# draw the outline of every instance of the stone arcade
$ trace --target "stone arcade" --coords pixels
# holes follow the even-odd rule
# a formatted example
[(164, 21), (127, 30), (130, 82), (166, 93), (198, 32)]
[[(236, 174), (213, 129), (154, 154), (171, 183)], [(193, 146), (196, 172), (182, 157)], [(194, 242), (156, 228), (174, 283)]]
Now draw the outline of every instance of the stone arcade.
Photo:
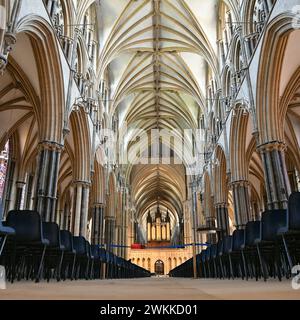
[(248, 221), (259, 221), (267, 209), (286, 209), (291, 192), (300, 192), (300, 54), (300, 29), (297, 8), (300, 0), (54, 0), (0, 0), (0, 199), (3, 206), (2, 220), (6, 220), (11, 210), (32, 210), (38, 212), (43, 222), (56, 223), (61, 230), (69, 231), (74, 237), (84, 237), (89, 243), (151, 272), (165, 275), (205, 249), (239, 230), (244, 230)]

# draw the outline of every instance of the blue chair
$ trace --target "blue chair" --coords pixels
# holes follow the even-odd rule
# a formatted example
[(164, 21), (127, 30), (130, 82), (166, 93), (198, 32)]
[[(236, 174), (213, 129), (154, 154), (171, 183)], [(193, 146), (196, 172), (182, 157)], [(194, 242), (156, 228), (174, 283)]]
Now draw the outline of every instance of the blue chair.
[(91, 271), (92, 279), (100, 279), (101, 265), (100, 253), (99, 246), (97, 245), (91, 245), (91, 251), (92, 255), (94, 258), (92, 262)]
[(23, 211), (18, 210), (14, 211), (10, 211), (7, 216), (7, 225), (15, 230), (16, 234), (13, 240), (13, 261), (11, 279), (13, 283), (16, 273), (16, 258), (33, 257), (33, 264), (31, 264), (33, 270), (33, 274), (36, 282), (39, 282), (42, 274), (42, 270), (46, 249), (50, 243), (48, 239), (44, 237), (42, 222), (41, 218), (39, 213), (35, 211), (25, 210)]
[(276, 275), (280, 281), (282, 277), (281, 268), (280, 245), (278, 241), (278, 231), (283, 227), (287, 225), (287, 210), (268, 210), (262, 214), (261, 223), (260, 235), (260, 239), (256, 239), (255, 242), (258, 248), (261, 247), (261, 253), (263, 257), (264, 269), (264, 279), (266, 280), (270, 274), (276, 277)]
[(286, 224), (278, 229), (277, 234), (279, 236), (282, 238), (284, 249), (288, 263), (290, 273), (293, 267), (293, 266), (300, 263), (300, 254), (299, 250), (300, 244), (300, 192), (295, 192), (290, 195), (288, 202), (288, 206)]
[(15, 230), (13, 228), (4, 226), (1, 220), (0, 221), (0, 258), (4, 249), (7, 238), (10, 237), (15, 236)]
[(217, 261), (216, 263), (217, 255), (217, 248), (218, 250), (217, 244), (213, 244), (211, 245), (210, 254), (211, 259), (210, 257), (210, 259), (213, 265), (213, 274), (214, 278), (217, 278), (218, 276)]
[(234, 279), (234, 272), (233, 268), (232, 259), (231, 255), (233, 250), (233, 237), (231, 236), (225, 236), (223, 242), (224, 240), (224, 251), (223, 255), (226, 260), (225, 261), (225, 272), (229, 280), (230, 278)]
[(206, 266), (206, 250), (208, 249), (206, 249), (202, 251), (200, 255), (201, 255), (201, 259), (202, 273), (205, 279), (206, 278), (208, 277), (208, 274)]
[(75, 274), (75, 279), (82, 278), (86, 278), (84, 279), (88, 280), (88, 271), (89, 259), (87, 249), (86, 240), (84, 237), (80, 236), (73, 236), (73, 246), (76, 253)]
[(59, 282), (61, 278), (61, 270), (63, 261), (64, 253), (66, 249), (64, 245), (62, 244), (61, 239), (59, 227), (56, 223), (52, 222), (43, 222), (43, 232), (45, 237), (49, 240), (49, 244), (47, 252), (45, 261), (46, 261), (45, 265), (47, 274), (47, 279), (49, 282), (51, 275), (51, 271), (52, 267), (55, 267), (56, 273), (56, 278)]
[[(246, 224), (245, 235), (245, 248), (244, 253), (245, 251), (246, 258), (249, 263), (249, 264), (248, 268), (250, 277), (252, 278), (254, 274), (257, 281), (261, 274), (264, 274), (264, 264), (259, 246), (256, 243), (256, 241), (261, 239), (261, 221), (251, 221)], [(257, 265), (259, 265), (259, 268), (257, 268)]]
[(222, 278), (224, 278), (224, 269), (222, 256), (223, 256), (224, 249), (224, 245), (223, 240), (219, 240), (217, 244), (217, 256), (218, 258), (220, 271), (219, 276), (220, 280)]
[(245, 237), (245, 231), (244, 229), (234, 230), (232, 237), (233, 235), (233, 245), (232, 249), (233, 251), (233, 255), (235, 259), (237, 264), (240, 266), (242, 279), (246, 278), (248, 281), (248, 273), (246, 261), (244, 251), (246, 246)]
[(65, 279), (66, 281), (67, 274), (71, 281), (72, 280), (74, 279), (75, 266), (76, 260), (76, 252), (74, 249), (73, 242), (73, 238), (72, 233), (66, 230), (60, 230), (60, 239), (61, 243), (64, 247), (65, 248), (63, 261), (61, 275), (64, 281)]
[(212, 275), (211, 270), (211, 247), (207, 247), (205, 256), (206, 260), (205, 262), (206, 262), (207, 269), (208, 275), (208, 277), (209, 279)]

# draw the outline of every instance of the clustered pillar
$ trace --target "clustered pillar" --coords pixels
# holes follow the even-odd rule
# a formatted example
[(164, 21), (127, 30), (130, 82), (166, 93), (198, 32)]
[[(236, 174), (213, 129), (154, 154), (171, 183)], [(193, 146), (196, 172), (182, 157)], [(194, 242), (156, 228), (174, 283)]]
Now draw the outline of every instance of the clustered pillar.
[(269, 209), (283, 209), (287, 207), (288, 198), (290, 193), (290, 185), (287, 173), (285, 159), (285, 151), (286, 147), (284, 143), (279, 142), (275, 141), (276, 142), (267, 143), (262, 145), (258, 147), (258, 150), (261, 154), (264, 169), (266, 189)]
[(121, 256), (126, 259), (128, 250), (127, 249), (127, 245), (128, 227), (128, 212), (127, 214), (128, 206), (128, 188), (125, 186), (123, 186), (122, 191), (122, 241)]
[(103, 204), (95, 204), (92, 209), (93, 213), (93, 220), (92, 239), (92, 243), (95, 244), (99, 245), (102, 244), (103, 238), (103, 230), (104, 226), (103, 221), (104, 209)]
[(17, 182), (16, 183), (16, 201), (15, 208), (18, 210), (20, 210), (21, 206), (23, 190), (24, 190), (24, 186), (26, 185), (25, 182), (21, 182), (19, 181)]
[[(205, 218), (206, 224), (206, 225), (209, 229), (214, 230), (216, 227), (216, 222), (214, 217), (209, 216)], [(216, 234), (214, 233), (208, 233), (207, 236), (207, 242), (211, 244), (213, 244), (217, 242)]]
[(115, 217), (106, 216), (104, 220), (104, 243), (106, 243), (107, 248), (109, 251), (113, 251), (114, 240), (115, 234), (115, 229), (116, 221)]
[(63, 146), (55, 142), (50, 142), (46, 141), (39, 144), (38, 166), (37, 171), (36, 197), (35, 202), (35, 206), (36, 210), (40, 213), (44, 221), (56, 221), (56, 216), (57, 186), (59, 169), (60, 157)]
[(229, 235), (230, 231), (229, 230), (229, 223), (228, 212), (228, 208), (226, 203), (218, 203), (220, 204), (216, 204), (215, 209), (216, 207), (216, 212), (218, 227), (220, 230), (220, 238), (223, 238)]
[(90, 187), (90, 183), (86, 181), (77, 181), (75, 182), (74, 183), (74, 198), (75, 202), (74, 203), (74, 215), (73, 225), (72, 229), (75, 236), (81, 236), (86, 237), (87, 230), (88, 210), (89, 193)]
[(250, 221), (250, 215), (251, 217), (250, 208), (249, 186), (249, 182), (244, 180), (239, 180), (241, 181), (236, 181), (231, 183), (234, 201), (234, 205), (235, 219), (237, 229), (241, 229), (244, 228), (248, 221)]

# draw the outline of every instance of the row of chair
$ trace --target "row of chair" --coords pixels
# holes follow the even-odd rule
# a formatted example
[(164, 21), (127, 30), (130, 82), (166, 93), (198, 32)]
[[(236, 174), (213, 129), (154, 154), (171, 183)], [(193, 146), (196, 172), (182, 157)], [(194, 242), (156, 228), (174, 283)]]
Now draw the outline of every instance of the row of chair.
[[(196, 256), (197, 273), (199, 277), (208, 278), (233, 279), (239, 277), (243, 279), (255, 278), (257, 280), (262, 278), (266, 281), (270, 277), (278, 278), (280, 281), (284, 276), (290, 278), (294, 266), (300, 263), (300, 192), (295, 192), (290, 195), (287, 210), (269, 210), (263, 213), (260, 221), (252, 221), (247, 223), (245, 229), (235, 230), (231, 236), (224, 237), (215, 244), (210, 245), (204, 250)], [(170, 272), (170, 276), (175, 277), (191, 277), (193, 274), (193, 259), (190, 259)]]
[(73, 236), (68, 230), (60, 230), (58, 224), (51, 222), (42, 222), (39, 212), (24, 210), (26, 211), (9, 211), (6, 222), (1, 222), (0, 226), (1, 252), (0, 250), (1, 265), (5, 265), (7, 277), (11, 281), (25, 279), (31, 279), (39, 282), (42, 278), (48, 280), (55, 278), (59, 281), (69, 279), (74, 280), (81, 279), (118, 278), (147, 277), (151, 274), (146, 270), (122, 258), (115, 255), (96, 245), (91, 245), (83, 236)]

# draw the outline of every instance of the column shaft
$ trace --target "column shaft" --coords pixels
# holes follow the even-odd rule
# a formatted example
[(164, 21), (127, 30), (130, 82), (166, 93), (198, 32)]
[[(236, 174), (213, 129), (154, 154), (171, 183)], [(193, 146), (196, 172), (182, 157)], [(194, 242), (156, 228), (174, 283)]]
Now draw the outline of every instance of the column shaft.
[(72, 226), (73, 233), (75, 236), (79, 236), (80, 230), (80, 224), (81, 208), (82, 190), (82, 184), (78, 183), (75, 188), (75, 198), (74, 205), (73, 224), (73, 228)]
[(35, 203), (35, 209), (41, 214), (43, 221), (54, 221), (55, 217), (55, 212), (57, 196), (57, 184), (58, 178), (60, 157), (62, 146), (54, 142), (42, 142), (40, 146), (38, 161), (36, 192)]
[(251, 214), (250, 211), (250, 200), (248, 188), (249, 182), (247, 181), (236, 181), (231, 184), (232, 186), (233, 195), (234, 201), (235, 223), (237, 228), (240, 229), (240, 228), (244, 228), (247, 222), (250, 221)]
[(220, 230), (220, 238), (222, 239), (228, 235), (229, 235), (229, 226), (228, 209), (226, 205), (227, 204), (222, 203), (221, 204), (217, 204), (216, 207), (217, 219), (218, 227)]
[(25, 183), (23, 182), (19, 182), (19, 180), (16, 184), (16, 191), (15, 208), (16, 210), (20, 210), (21, 208), (21, 203), (24, 190)]
[(90, 183), (85, 181), (77, 181), (74, 183), (75, 187), (75, 193), (74, 197), (75, 199), (73, 211), (73, 225), (72, 230), (73, 228), (74, 235), (86, 237), (87, 233), (88, 208), (89, 198), (89, 191)]
[(84, 237), (88, 236), (87, 235), (87, 226), (88, 216), (88, 212), (89, 206), (88, 208), (89, 198), (89, 186), (88, 184), (84, 184), (82, 188), (82, 194), (81, 207), (80, 226), (80, 235)]
[(112, 245), (114, 244), (115, 228), (115, 222), (116, 222), (114, 217), (105, 217), (105, 226), (104, 237), (104, 241), (106, 245), (108, 251), (113, 251), (113, 249)]
[(258, 151), (261, 153), (264, 170), (265, 178), (265, 182), (267, 195), (268, 205), (267, 203), (269, 209), (282, 209), (287, 207), (288, 197), (291, 192), (290, 187), (290, 183), (288, 178), (285, 160), (285, 144), (278, 142), (272, 142), (258, 147)]

